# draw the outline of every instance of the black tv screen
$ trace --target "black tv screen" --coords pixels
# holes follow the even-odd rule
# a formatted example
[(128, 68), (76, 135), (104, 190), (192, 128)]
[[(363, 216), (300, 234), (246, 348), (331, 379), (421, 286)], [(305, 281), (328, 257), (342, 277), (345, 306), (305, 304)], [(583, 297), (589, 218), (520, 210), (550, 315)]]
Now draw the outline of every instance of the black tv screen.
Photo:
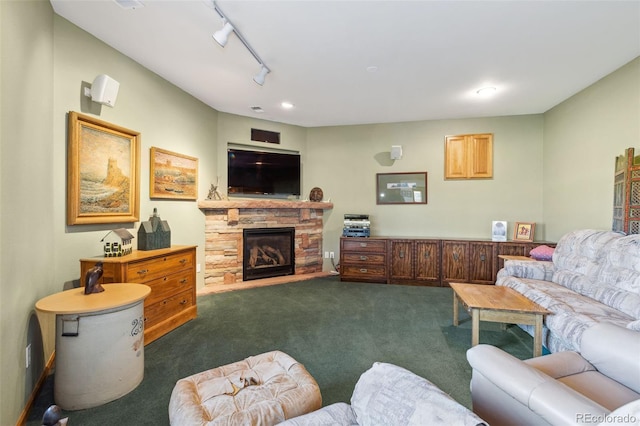
[(253, 151), (234, 149), (228, 149), (228, 195), (263, 196), (277, 197), (300, 196), (300, 155), (270, 152)]

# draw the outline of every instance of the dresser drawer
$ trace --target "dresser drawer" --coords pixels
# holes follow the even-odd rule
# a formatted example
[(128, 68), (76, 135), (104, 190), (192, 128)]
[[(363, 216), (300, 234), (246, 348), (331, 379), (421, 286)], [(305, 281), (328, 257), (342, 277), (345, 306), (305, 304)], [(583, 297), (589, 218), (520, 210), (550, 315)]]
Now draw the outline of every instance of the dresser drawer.
[(386, 256), (383, 254), (362, 252), (360, 253), (349, 252), (345, 252), (343, 256), (343, 264), (367, 263), (369, 265), (377, 264), (375, 265), (384, 265), (386, 262)]
[(187, 290), (191, 290), (195, 284), (193, 281), (193, 274), (191, 270), (186, 270), (172, 274), (153, 280), (145, 282), (145, 284), (151, 287), (151, 293), (145, 300), (148, 305), (150, 305), (162, 300), (173, 295)]
[(343, 278), (353, 277), (367, 279), (373, 278), (386, 279), (386, 270), (385, 265), (342, 265), (341, 268), (341, 274)]
[(371, 240), (363, 241), (362, 239), (354, 240), (350, 240), (344, 239), (342, 249), (345, 253), (348, 252), (380, 252), (384, 253), (386, 250), (386, 241), (382, 240)]
[(194, 266), (194, 255), (193, 251), (181, 252), (183, 253), (170, 254), (163, 256), (139, 262), (133, 262), (127, 265), (127, 282), (140, 283), (146, 283), (150, 281), (184, 269), (192, 269)]
[(188, 308), (194, 305), (193, 294), (191, 290), (188, 290), (168, 297), (158, 302), (149, 305), (145, 299), (145, 328), (149, 328), (161, 321), (171, 317)]

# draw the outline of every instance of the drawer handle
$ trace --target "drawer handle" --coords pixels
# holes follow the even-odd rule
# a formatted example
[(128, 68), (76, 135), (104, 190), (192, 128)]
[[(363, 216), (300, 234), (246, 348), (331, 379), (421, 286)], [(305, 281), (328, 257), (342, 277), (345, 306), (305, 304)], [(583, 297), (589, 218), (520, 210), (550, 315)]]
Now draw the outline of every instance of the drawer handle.
[(147, 269), (143, 269), (138, 271), (137, 270), (137, 274), (142, 275), (146, 274), (148, 271)]
[(187, 304), (187, 300), (184, 300), (179, 303), (182, 305), (183, 305)]
[(183, 284), (187, 283), (188, 281), (189, 280), (185, 278), (181, 280), (180, 283)]
[(168, 303), (168, 299), (167, 301), (166, 299), (161, 302), (165, 305)]
[(367, 243), (363, 242), (361, 242), (360, 245), (360, 247), (367, 247)]
[(180, 262), (182, 265), (186, 264), (187, 260), (185, 259), (181, 259)]
[(368, 257), (363, 255), (364, 256), (360, 256), (360, 260), (364, 261), (368, 260)]
[(368, 269), (366, 268), (361, 268), (360, 271), (362, 273), (367, 273), (368, 271)]

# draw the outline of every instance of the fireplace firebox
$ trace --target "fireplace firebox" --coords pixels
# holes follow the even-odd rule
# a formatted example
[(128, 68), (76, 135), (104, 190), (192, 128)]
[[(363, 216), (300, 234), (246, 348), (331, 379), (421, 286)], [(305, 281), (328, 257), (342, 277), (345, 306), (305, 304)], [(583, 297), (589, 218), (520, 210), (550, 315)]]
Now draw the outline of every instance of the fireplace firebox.
[(247, 281), (256, 279), (289, 275), (295, 274), (295, 249), (294, 251), (295, 228), (291, 227), (285, 228), (248, 228), (243, 230), (243, 281)]

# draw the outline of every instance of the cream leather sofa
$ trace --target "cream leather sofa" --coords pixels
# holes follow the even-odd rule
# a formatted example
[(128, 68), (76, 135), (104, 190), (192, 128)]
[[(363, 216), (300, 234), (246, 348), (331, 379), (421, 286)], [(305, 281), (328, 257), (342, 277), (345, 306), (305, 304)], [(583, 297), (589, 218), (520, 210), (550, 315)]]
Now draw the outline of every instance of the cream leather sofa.
[(492, 426), (509, 425), (535, 425), (640, 424), (640, 332), (635, 331), (608, 323), (601, 323), (586, 330), (582, 335), (581, 353), (566, 351), (522, 361), (493, 346), (479, 345), (468, 350), (467, 358), (473, 370), (471, 385), (473, 411)]

